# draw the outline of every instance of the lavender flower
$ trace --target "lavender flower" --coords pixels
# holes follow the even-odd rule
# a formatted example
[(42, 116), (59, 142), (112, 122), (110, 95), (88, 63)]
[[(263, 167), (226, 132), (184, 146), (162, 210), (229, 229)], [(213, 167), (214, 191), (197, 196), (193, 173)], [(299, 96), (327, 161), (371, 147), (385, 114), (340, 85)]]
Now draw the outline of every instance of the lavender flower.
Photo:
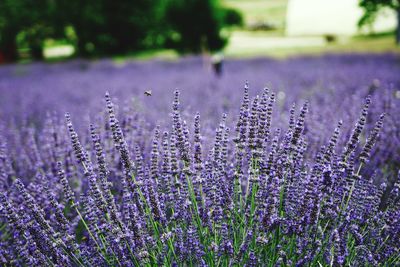
[[(148, 109), (137, 99), (127, 105), (123, 100), (116, 106), (106, 93), (106, 114), (91, 112), (90, 119), (82, 116), (83, 120), (92, 122), (89, 128), (82, 126), (77, 115), (73, 125), (70, 114), (66, 114), (66, 124), (55, 114), (47, 115), (39, 128), (29, 116), (15, 123), (5, 121), (1, 128), (0, 151), (0, 263), (18, 266), (218, 266), (354, 265), (395, 266), (399, 260), (399, 176), (397, 151), (398, 109), (393, 88), (373, 90), (373, 96), (367, 98), (353, 130), (345, 122), (358, 113), (356, 106), (365, 98), (367, 87), (341, 73), (316, 69), (327, 89), (323, 92), (318, 90), (312, 75), (306, 76), (284, 60), (284, 70), (298, 75), (296, 83), (287, 78), (281, 83), (275, 108), (275, 94), (267, 89), (254, 98), (246, 82), (238, 116), (230, 107), (240, 99), (235, 93), (215, 90), (207, 105), (200, 106), (195, 102), (210, 96), (207, 87), (200, 91), (182, 91), (182, 97), (189, 93), (188, 102), (181, 103), (179, 90), (174, 93), (171, 122), (167, 121), (166, 105), (160, 103), (164, 96), (161, 90), (154, 93), (154, 109)], [(296, 118), (294, 105), (286, 106), (303, 95), (302, 87), (314, 88)], [(383, 62), (374, 75), (386, 77), (388, 82), (399, 80), (388, 68), (396, 65)], [(348, 70), (346, 65), (328, 58), (334, 64)], [(227, 96), (224, 104), (216, 102), (220, 95)], [(99, 63), (98, 69), (109, 68), (108, 63)], [(233, 70), (239, 66), (232, 62), (227, 66)], [(378, 121), (371, 127), (370, 119), (378, 117)], [(200, 126), (200, 113), (191, 114), (193, 109), (202, 111)], [(336, 87), (328, 94), (330, 82)], [(209, 113), (203, 112), (206, 106), (211, 108)], [(364, 139), (364, 128), (370, 131)], [(284, 84), (294, 88), (288, 92)], [(357, 57), (348, 57), (357, 62)]]

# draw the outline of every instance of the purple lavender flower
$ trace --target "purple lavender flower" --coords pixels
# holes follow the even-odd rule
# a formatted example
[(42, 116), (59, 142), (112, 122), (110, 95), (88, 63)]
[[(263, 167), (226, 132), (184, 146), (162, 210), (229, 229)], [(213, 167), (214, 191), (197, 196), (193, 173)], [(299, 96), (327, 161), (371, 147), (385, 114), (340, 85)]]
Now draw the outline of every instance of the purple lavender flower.
[[(85, 76), (73, 70), (76, 64), (53, 65), (57, 72), (52, 72), (47, 65), (23, 66), (32, 72), (18, 78), (13, 74), (14, 66), (0, 68), (0, 96), (2, 120), (0, 130), (0, 263), (18, 266), (154, 266), (258, 266), (315, 265), (350, 266), (379, 265), (395, 266), (399, 260), (399, 151), (398, 63), (396, 57), (391, 55), (364, 56), (337, 55), (318, 58), (299, 58), (278, 62), (274, 60), (249, 60), (245, 63), (257, 64), (257, 68), (246, 68), (243, 60), (227, 61), (227, 76), (218, 82), (208, 79), (202, 71), (201, 63), (197, 57), (173, 63), (142, 63), (128, 62), (117, 71), (113, 63), (103, 60), (90, 63)], [(266, 88), (258, 96), (245, 83), (244, 92), (232, 90), (246, 74), (256, 87), (263, 88), (259, 68), (272, 79), (269, 83), (280, 90), (276, 95)], [(106, 111), (101, 112), (101, 103), (95, 96), (99, 84), (115, 88), (112, 93), (119, 101), (106, 94)], [(184, 90), (173, 93), (172, 120), (168, 120), (168, 98), (177, 81)], [(40, 87), (50, 87), (54, 77), (61, 79), (52, 94), (44, 94), (34, 77), (41, 77)], [(152, 97), (142, 98), (137, 94), (142, 86), (155, 88)], [(71, 110), (72, 118), (67, 112), (66, 123), (56, 114), (43, 110)], [(308, 99), (296, 115), (296, 102), (302, 102), (303, 95)], [(67, 93), (66, 88), (80, 88), (83, 83), (87, 89)], [(363, 100), (368, 96), (357, 120), (358, 106)], [(159, 64), (167, 65), (161, 77)], [(348, 123), (356, 119), (354, 130)]]

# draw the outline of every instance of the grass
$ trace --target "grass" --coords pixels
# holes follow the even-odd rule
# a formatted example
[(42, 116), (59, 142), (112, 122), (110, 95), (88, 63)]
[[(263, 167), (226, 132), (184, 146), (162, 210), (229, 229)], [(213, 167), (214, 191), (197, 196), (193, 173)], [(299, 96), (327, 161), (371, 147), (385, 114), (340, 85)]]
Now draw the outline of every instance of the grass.
[[(400, 47), (396, 46), (393, 35), (385, 35), (370, 37), (371, 36), (345, 37), (339, 38), (337, 42), (325, 44), (324, 37), (294, 38), (291, 46), (291, 39), (287, 38), (279, 38), (275, 41), (271, 40), (275, 37), (269, 33), (259, 32), (254, 33), (250, 32), (234, 32), (232, 35), (234, 41), (228, 45), (225, 51), (227, 57), (252, 57), (265, 56), (277, 58), (285, 58), (298, 55), (320, 55), (326, 53), (383, 53), (385, 52), (400, 53)], [(300, 45), (295, 44), (299, 41)], [(273, 45), (276, 41), (276, 46)]]
[(123, 63), (128, 60), (130, 59), (141, 60), (158, 59), (169, 60), (174, 60), (178, 58), (179, 54), (175, 51), (171, 49), (165, 49), (161, 50), (151, 50), (141, 51), (133, 53), (126, 55), (118, 55), (111, 58), (117, 63)]
[(237, 9), (243, 13), (245, 21), (245, 28), (255, 23), (269, 23), (278, 27), (276, 30), (266, 31), (252, 31), (244, 29), (236, 29), (231, 32), (231, 41), (225, 49), (225, 53), (227, 57), (252, 57), (265, 56), (279, 58), (284, 58), (299, 55), (319, 55), (325, 53), (362, 53), (367, 52), (374, 53), (389, 52), (400, 53), (400, 47), (395, 45), (393, 33), (383, 33), (366, 36), (346, 37), (342, 37), (338, 38), (337, 42), (327, 44), (323, 37), (301, 37), (291, 38), (285, 37), (284, 30), (288, 0), (248, 0), (244, 1), (238, 0), (222, 0), (223, 5)]
[(248, 0), (244, 1), (238, 0), (223, 0), (222, 3), (225, 6), (234, 8), (239, 10), (243, 13), (246, 26), (256, 23), (263, 22), (267, 22), (282, 28), (285, 22), (286, 10), (288, 0)]

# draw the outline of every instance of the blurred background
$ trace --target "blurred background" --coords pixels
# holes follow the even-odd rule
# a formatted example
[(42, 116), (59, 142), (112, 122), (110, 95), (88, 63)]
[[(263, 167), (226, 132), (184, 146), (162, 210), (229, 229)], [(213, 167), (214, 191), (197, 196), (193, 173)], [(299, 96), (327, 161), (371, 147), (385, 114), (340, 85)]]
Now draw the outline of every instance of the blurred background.
[(399, 52), (400, 33), (400, 3), (396, 0), (213, 0), (37, 0), (0, 0), (0, 63), (63, 60), (76, 57), (83, 58), (97, 58), (110, 57), (121, 60), (128, 58), (174, 58), (188, 54), (215, 55), (230, 57), (252, 57), (263, 56), (284, 57), (300, 54), (318, 54), (328, 52)]

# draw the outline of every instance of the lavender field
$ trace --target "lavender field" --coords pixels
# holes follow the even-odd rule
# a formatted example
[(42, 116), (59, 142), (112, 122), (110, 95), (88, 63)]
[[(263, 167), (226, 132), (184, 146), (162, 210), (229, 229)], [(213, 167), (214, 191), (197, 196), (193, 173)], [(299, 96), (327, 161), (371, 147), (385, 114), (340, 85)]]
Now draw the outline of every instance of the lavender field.
[(0, 263), (13, 266), (78, 266), (399, 266), (400, 260), (400, 56), (392, 54), (348, 54), (317, 57), (298, 57), (284, 60), (262, 59), (229, 59), (225, 61), (222, 77), (218, 78), (197, 56), (173, 61), (130, 61), (119, 63), (108, 60), (88, 61), (78, 60), (62, 63), (0, 66)]

